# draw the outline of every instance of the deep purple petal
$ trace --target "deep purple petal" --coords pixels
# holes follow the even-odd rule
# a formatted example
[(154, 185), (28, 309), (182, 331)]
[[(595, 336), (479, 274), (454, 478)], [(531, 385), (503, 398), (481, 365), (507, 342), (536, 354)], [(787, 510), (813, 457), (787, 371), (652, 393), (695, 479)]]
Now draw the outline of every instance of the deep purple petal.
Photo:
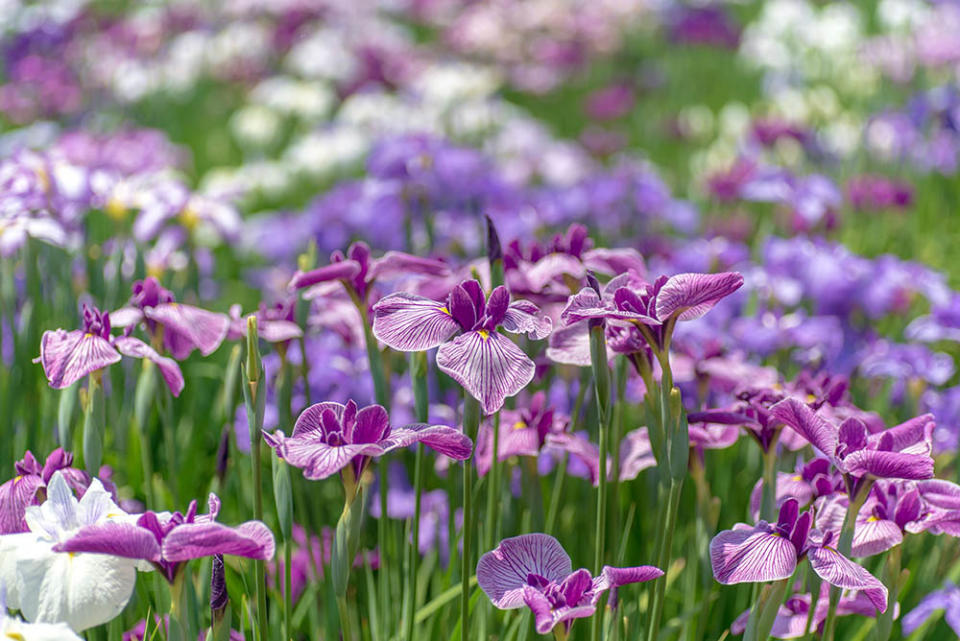
[(478, 562), (476, 573), (479, 586), (491, 600), (495, 606), (501, 609), (513, 609), (523, 605), (522, 587), (527, 584), (527, 575), (536, 574), (550, 581), (560, 582), (571, 573), (571, 560), (557, 540), (548, 535), (536, 533), (504, 539), (497, 548), (484, 554)]
[(26, 507), (36, 503), (36, 493), (43, 483), (43, 478), (35, 474), (25, 476), (17, 476), (0, 486), (0, 534), (9, 534), (30, 531), (24, 519)]
[(593, 580), (593, 588), (596, 592), (633, 583), (644, 582), (659, 578), (665, 574), (662, 570), (654, 566), (644, 565), (646, 566), (640, 566), (620, 568), (609, 566), (604, 566), (601, 573), (597, 578)]
[(837, 429), (827, 421), (818, 415), (803, 402), (791, 397), (779, 402), (770, 409), (773, 418), (792, 428), (827, 456), (832, 456), (836, 453), (838, 438)]
[(45, 331), (41, 340), (39, 360), (52, 388), (61, 389), (68, 387), (90, 373), (108, 366), (121, 360), (121, 356), (108, 340), (91, 333), (85, 333), (80, 330), (67, 331), (60, 329), (53, 331)]
[(397, 251), (388, 251), (379, 259), (373, 261), (368, 273), (368, 278), (372, 279), (379, 278), (388, 278), (413, 274), (440, 277), (449, 275), (450, 269), (446, 263), (433, 259), (425, 258)]
[(807, 551), (808, 558), (814, 571), (821, 579), (834, 586), (846, 589), (856, 590), (864, 592), (877, 609), (881, 612), (885, 612), (887, 605), (887, 588), (864, 568), (845, 557), (832, 547), (813, 546)]
[(297, 271), (294, 275), (289, 284), (287, 289), (294, 290), (305, 288), (323, 282), (347, 279), (351, 279), (361, 272), (361, 266), (355, 261), (351, 260), (342, 260), (344, 261), (335, 262), (320, 268), (306, 272)]
[(593, 578), (588, 570), (582, 568), (567, 576), (560, 584), (559, 588), (567, 604), (572, 605), (579, 605), (585, 593), (593, 587)]
[(925, 501), (937, 507), (945, 509), (955, 509), (960, 510), (960, 486), (952, 482), (939, 479), (931, 479), (917, 484), (920, 495)]
[(484, 323), (484, 329), (491, 331), (495, 330), (504, 320), (505, 316), (510, 305), (510, 294), (506, 287), (501, 285), (497, 287), (491, 292), (487, 302), (486, 313), (487, 319)]
[(475, 398), (480, 401), (485, 413), (492, 414), (501, 408), (505, 399), (518, 393), (533, 379), (535, 368), (533, 361), (509, 339), (498, 333), (481, 330), (466, 333), (439, 347), (436, 361), (439, 368), (459, 383)]
[(386, 296), (374, 305), (373, 332), (377, 339), (393, 349), (400, 351), (423, 351), (439, 346), (450, 338), (460, 327), (444, 304), (436, 301), (401, 292)]
[(731, 294), (743, 285), (743, 276), (735, 271), (715, 274), (684, 273), (670, 277), (657, 294), (656, 303), (656, 315), (659, 320), (664, 321), (676, 314), (679, 321), (684, 321), (698, 318), (706, 313), (721, 299)]
[(372, 405), (362, 408), (356, 415), (356, 420), (352, 434), (348, 440), (354, 444), (369, 443), (378, 443), (389, 429), (389, 417), (385, 409), (379, 405)]
[(156, 365), (174, 397), (178, 397), (184, 386), (184, 379), (178, 363), (170, 358), (161, 356), (151, 347), (139, 339), (131, 336), (118, 336), (114, 338), (114, 345), (119, 352), (126, 356), (150, 360)]
[(722, 584), (733, 584), (745, 582), (768, 582), (789, 578), (796, 568), (797, 556), (794, 545), (786, 538), (762, 529), (743, 526), (735, 529), (720, 532), (710, 543), (711, 562), (715, 579)]
[(335, 421), (339, 421), (343, 416), (345, 410), (345, 406), (339, 403), (333, 402), (323, 402), (314, 404), (303, 410), (296, 421), (291, 438), (300, 437), (304, 437), (311, 435), (316, 438), (320, 438), (325, 437), (328, 433), (323, 424), (323, 418), (324, 412), (332, 412), (334, 417)]
[(905, 454), (897, 452), (864, 449), (854, 452), (843, 460), (845, 471), (849, 474), (856, 476), (862, 476), (869, 474), (877, 478), (884, 478), (918, 480), (934, 478), (934, 460), (928, 455)]
[(188, 523), (176, 527), (163, 539), (162, 552), (164, 560), (171, 562), (178, 562), (220, 554), (238, 556), (260, 560), (269, 560), (273, 557), (275, 545), (273, 534), (264, 524), (258, 521), (250, 521), (233, 528), (215, 522), (210, 521), (202, 523)]
[(161, 561), (161, 550), (154, 533), (144, 527), (131, 523), (110, 520), (106, 520), (95, 524), (83, 527), (69, 538), (56, 546), (54, 551), (65, 552), (80, 552), (106, 554), (128, 558), (157, 562)]

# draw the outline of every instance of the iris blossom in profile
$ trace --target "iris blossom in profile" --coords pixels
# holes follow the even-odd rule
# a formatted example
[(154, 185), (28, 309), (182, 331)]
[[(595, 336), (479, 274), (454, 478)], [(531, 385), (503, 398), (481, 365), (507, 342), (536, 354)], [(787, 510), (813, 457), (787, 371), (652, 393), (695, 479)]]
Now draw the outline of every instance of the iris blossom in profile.
[(155, 363), (174, 396), (178, 396), (185, 383), (179, 367), (174, 360), (160, 355), (151, 347), (139, 339), (128, 335), (111, 335), (111, 315), (91, 306), (83, 305), (83, 323), (80, 329), (69, 331), (61, 329), (45, 331), (41, 339), (40, 356), (33, 362), (40, 362), (51, 387), (55, 389), (66, 388), (91, 373), (105, 368), (120, 361), (122, 355), (136, 358), (147, 359)]
[(558, 638), (565, 638), (574, 620), (592, 616), (604, 592), (627, 584), (648, 581), (662, 576), (664, 571), (652, 566), (642, 566), (622, 568), (604, 566), (600, 575), (594, 578), (587, 569), (572, 570), (571, 560), (557, 540), (547, 534), (533, 533), (505, 539), (497, 547), (480, 558), (476, 571), (478, 584), (496, 608), (507, 610), (527, 606), (533, 613), (538, 634), (548, 634), (562, 624)]
[(374, 307), (373, 333), (379, 340), (395, 350), (408, 352), (423, 351), (438, 347), (436, 361), (439, 368), (463, 386), (466, 391), (479, 401), (487, 415), (500, 410), (506, 398), (515, 395), (529, 384), (535, 373), (535, 363), (512, 341), (498, 332), (498, 327), (515, 334), (525, 333), (532, 339), (542, 339), (550, 333), (553, 321), (542, 315), (535, 304), (521, 300), (511, 302), (509, 290), (499, 285), (485, 299), (481, 284), (475, 280), (465, 280), (453, 288), (445, 301), (438, 301), (402, 292), (393, 293), (380, 300)]
[(116, 326), (131, 327), (143, 322), (151, 336), (163, 345), (164, 349), (176, 360), (185, 360), (196, 348), (206, 357), (214, 352), (227, 336), (231, 321), (227, 315), (176, 302), (173, 293), (162, 287), (155, 277), (149, 277), (134, 283), (129, 306), (112, 312)]
[(710, 543), (711, 563), (715, 580), (725, 585), (749, 582), (772, 582), (787, 579), (792, 576), (800, 562), (806, 558), (814, 572), (824, 581), (839, 588), (862, 591), (878, 611), (883, 612), (887, 606), (887, 588), (865, 569), (842, 555), (836, 548), (837, 537), (831, 530), (824, 534), (811, 528), (813, 518), (810, 510), (799, 514), (798, 502), (792, 498), (781, 505), (778, 521), (774, 524), (761, 520), (755, 526), (739, 523), (730, 530), (725, 530), (716, 535)]
[(472, 452), (472, 441), (460, 431), (452, 427), (441, 425), (413, 424), (398, 428), (390, 427), (387, 411), (381, 405), (373, 405), (360, 409), (352, 399), (345, 405), (333, 402), (317, 403), (304, 410), (298, 418), (290, 438), (280, 430), (263, 434), (267, 443), (276, 450), (278, 456), (294, 466), (302, 469), (305, 477), (312, 480), (324, 479), (351, 465), (353, 479), (357, 480), (370, 459), (381, 456), (394, 449), (405, 447), (419, 442), (454, 459), (466, 460)]

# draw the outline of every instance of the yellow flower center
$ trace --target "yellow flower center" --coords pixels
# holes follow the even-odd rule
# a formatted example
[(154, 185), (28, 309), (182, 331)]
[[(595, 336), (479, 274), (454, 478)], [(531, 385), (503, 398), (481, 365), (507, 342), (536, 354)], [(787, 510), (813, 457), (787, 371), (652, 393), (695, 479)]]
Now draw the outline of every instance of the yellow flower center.
[(528, 428), (527, 424), (524, 421), (520, 420), (516, 422), (515, 422), (513, 426), (512, 426), (514, 430), (518, 430)]
[(444, 306), (440, 308), (440, 310), (441, 312), (449, 316), (453, 316), (452, 315), (446, 306)]
[(117, 198), (110, 198), (107, 202), (104, 209), (108, 216), (116, 221), (121, 221), (126, 217), (128, 210), (124, 202)]
[(480, 329), (482, 330), (478, 330), (478, 333), (483, 340), (488, 340), (489, 338), (489, 332), (484, 329)]
[(200, 217), (194, 209), (188, 205), (181, 210), (179, 217), (182, 223), (187, 229), (192, 231), (200, 221)]

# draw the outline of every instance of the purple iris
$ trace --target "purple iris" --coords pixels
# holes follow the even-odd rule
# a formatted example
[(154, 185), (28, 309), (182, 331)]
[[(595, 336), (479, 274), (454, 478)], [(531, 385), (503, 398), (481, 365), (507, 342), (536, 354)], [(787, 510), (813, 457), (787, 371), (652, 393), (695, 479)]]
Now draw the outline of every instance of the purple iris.
[(81, 498), (90, 484), (90, 476), (85, 472), (72, 467), (73, 455), (58, 447), (47, 458), (42, 466), (30, 451), (26, 452), (23, 459), (15, 464), (17, 476), (0, 486), (0, 534), (7, 534), (30, 531), (24, 519), (27, 506), (40, 504), (46, 497), (46, 487), (55, 472), (60, 471), (70, 488)]
[[(525, 407), (513, 410), (502, 410), (499, 427), (498, 460), (503, 461), (515, 456), (537, 457), (546, 442), (548, 435), (564, 433), (569, 419), (562, 416), (546, 403), (546, 395), (542, 391), (536, 393)], [(477, 439), (477, 447), (474, 458), (478, 474), (481, 478), (489, 471), (493, 460), (493, 422), (485, 422), (480, 428)]]
[(498, 609), (514, 609), (526, 605), (534, 614), (537, 633), (548, 634), (559, 624), (563, 624), (566, 633), (575, 619), (592, 616), (603, 593), (609, 589), (628, 584), (656, 579), (664, 574), (660, 569), (650, 566), (619, 568), (604, 566), (600, 576), (594, 578), (588, 570), (582, 569), (573, 572), (570, 558), (557, 540), (547, 534), (533, 533), (502, 540), (497, 548), (483, 555), (478, 562), (476, 573), (479, 586)]
[[(882, 481), (875, 484), (856, 517), (851, 552), (851, 556), (859, 558), (879, 554), (902, 543), (904, 532), (919, 527), (922, 503), (916, 483), (905, 481)], [(823, 531), (831, 531), (839, 535), (849, 506), (849, 497), (842, 493), (835, 493), (818, 500), (816, 507), (816, 526)]]
[(111, 336), (111, 322), (109, 313), (102, 313), (95, 307), (83, 305), (83, 325), (81, 329), (70, 331), (61, 329), (45, 331), (41, 339), (40, 356), (33, 362), (40, 362), (52, 388), (61, 389), (68, 387), (85, 376), (120, 361), (121, 355), (150, 360), (156, 364), (174, 396), (178, 396), (185, 383), (179, 367), (174, 360), (161, 356), (147, 344), (132, 336)]
[(933, 615), (939, 611), (943, 611), (945, 620), (955, 633), (960, 637), (960, 588), (949, 581), (942, 589), (930, 593), (921, 600), (917, 607), (904, 616), (902, 623), (903, 632), (906, 636), (911, 634)]
[(442, 262), (396, 251), (387, 252), (384, 256), (378, 259), (372, 258), (371, 251), (366, 243), (356, 242), (349, 247), (346, 255), (339, 251), (332, 252), (329, 265), (305, 272), (298, 271), (290, 281), (289, 288), (296, 289), (312, 288), (305, 295), (308, 299), (324, 295), (339, 289), (339, 283), (343, 283), (360, 301), (366, 301), (371, 287), (377, 278), (386, 278), (412, 274), (437, 277), (449, 275), (449, 267)]
[(475, 280), (467, 280), (454, 287), (444, 302), (400, 292), (386, 296), (374, 306), (373, 334), (381, 341), (397, 351), (423, 351), (438, 347), (436, 362), (439, 368), (463, 386), (466, 391), (479, 401), (487, 415), (500, 410), (506, 398), (517, 394), (532, 380), (535, 372), (534, 362), (513, 342), (497, 331), (499, 327), (511, 333), (527, 333), (531, 339), (542, 339), (550, 333), (553, 321), (541, 315), (536, 305), (522, 300), (511, 302), (508, 290), (502, 286), (495, 288), (485, 300), (481, 284)]
[(887, 604), (887, 590), (882, 583), (862, 567), (846, 558), (836, 549), (834, 532), (823, 534), (811, 528), (813, 517), (810, 511), (799, 514), (798, 501), (790, 499), (781, 506), (777, 523), (773, 524), (761, 520), (755, 526), (739, 523), (730, 530), (724, 530), (714, 537), (710, 544), (711, 563), (715, 580), (725, 585), (749, 582), (771, 582), (791, 578), (802, 558), (808, 559), (814, 572), (826, 582), (840, 588), (862, 591), (880, 612), (885, 611)]
[(918, 482), (917, 487), (921, 501), (920, 518), (906, 526), (907, 531), (914, 533), (924, 531), (939, 535), (946, 534), (956, 537), (960, 537), (960, 486), (952, 482), (939, 479), (931, 479)]
[[(254, 315), (257, 319), (257, 329), (259, 337), (270, 343), (285, 343), (303, 336), (303, 331), (296, 323), (294, 319), (294, 300), (287, 300), (271, 306), (262, 305)], [(232, 305), (229, 311), (230, 325), (227, 338), (231, 340), (240, 340), (246, 335), (247, 327), (246, 318), (242, 313), (241, 305)]]
[(56, 552), (82, 552), (104, 554), (148, 561), (172, 584), (186, 561), (218, 554), (239, 556), (259, 560), (269, 560), (273, 557), (275, 546), (273, 535), (266, 525), (258, 521), (248, 521), (234, 528), (215, 522), (220, 508), (220, 499), (211, 493), (208, 500), (209, 514), (197, 515), (197, 502), (192, 500), (186, 514), (145, 512), (135, 523), (116, 520), (104, 520), (96, 524), (80, 528), (73, 536), (54, 547)]
[(316, 480), (327, 478), (352, 463), (353, 478), (357, 480), (370, 458), (379, 457), (394, 449), (405, 447), (418, 442), (454, 459), (466, 460), (472, 452), (472, 441), (456, 428), (442, 425), (412, 424), (399, 428), (391, 428), (386, 410), (381, 405), (371, 405), (359, 410), (356, 402), (350, 401), (345, 405), (329, 402), (314, 404), (303, 411), (298, 418), (291, 436), (287, 438), (281, 430), (264, 434), (265, 439), (278, 455), (292, 465), (302, 469), (306, 478)]
[(800, 400), (788, 397), (772, 407), (771, 412), (775, 419), (792, 428), (828, 457), (847, 480), (849, 494), (853, 497), (865, 479), (876, 478), (921, 480), (932, 478), (934, 474), (934, 462), (931, 455), (934, 418), (928, 414), (917, 417), (902, 424), (871, 435), (864, 421), (855, 417), (848, 418), (838, 427), (825, 419)]
[(227, 315), (176, 302), (174, 294), (160, 285), (156, 278), (150, 277), (134, 283), (130, 306), (118, 310), (112, 313), (117, 326), (128, 327), (144, 322), (150, 334), (161, 341), (165, 349), (176, 360), (185, 360), (195, 348), (205, 356), (212, 354), (226, 338), (231, 322)]

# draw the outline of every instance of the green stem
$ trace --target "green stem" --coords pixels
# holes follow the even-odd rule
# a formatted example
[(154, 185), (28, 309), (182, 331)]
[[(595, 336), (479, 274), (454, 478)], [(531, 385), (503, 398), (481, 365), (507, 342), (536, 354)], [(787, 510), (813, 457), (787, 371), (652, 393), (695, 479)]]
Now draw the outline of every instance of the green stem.
[[(590, 328), (590, 347), (598, 414), (599, 450), (598, 490), (596, 504), (595, 543), (594, 568), (595, 576), (600, 574), (605, 558), (605, 540), (607, 488), (607, 472), (610, 388), (610, 378), (607, 357), (604, 327), (599, 324)], [(599, 608), (593, 620), (592, 634), (591, 638), (596, 641), (602, 637), (603, 608)]]
[[(415, 508), (414, 512), (409, 553), (410, 562), (407, 576), (404, 621), (404, 639), (409, 641), (414, 638), (415, 626), (414, 616), (416, 609), (416, 582), (419, 554), (420, 515), (421, 515), (424, 459), (423, 446), (419, 443), (416, 448), (414, 471)], [(410, 366), (416, 418), (418, 422), (425, 423), (429, 422), (429, 397), (427, 357), (426, 352), (417, 352), (410, 355)]]
[(339, 618), (340, 620), (341, 632), (343, 641), (353, 641), (354, 639), (347, 602), (345, 596), (338, 596), (336, 599)]
[(102, 460), (104, 428), (105, 418), (105, 400), (102, 385), (102, 370), (96, 370), (89, 375), (88, 382), (83, 439), (83, 449), (84, 465), (87, 472), (91, 477), (98, 477)]
[(493, 436), (492, 460), (490, 472), (489, 486), (487, 492), (487, 499), (483, 546), (484, 550), (492, 549), (495, 536), (498, 512), (496, 508), (499, 504), (500, 494), (500, 471), (501, 467), (499, 459), (500, 425), (501, 418), (499, 412), (493, 416), (492, 424)]
[[(468, 641), (470, 632), (469, 609), (470, 592), (469, 587), (469, 581), (473, 567), (471, 561), (473, 549), (473, 517), (472, 490), (473, 468), (472, 457), (463, 462), (463, 548), (461, 558), (460, 641)], [(475, 441), (479, 426), (481, 412), (479, 402), (465, 391), (464, 396), (464, 431), (466, 435)]]
[[(673, 536), (676, 523), (683, 481), (679, 480), (671, 480), (668, 492), (666, 510), (660, 527), (663, 531), (663, 536), (659, 548), (657, 558), (657, 566), (666, 572), (669, 570), (671, 558)], [(648, 619), (649, 623), (647, 634), (647, 641), (655, 641), (658, 635), (665, 595), (666, 583), (666, 576), (656, 579), (653, 588), (654, 594)]]
[[(837, 551), (844, 556), (849, 558), (851, 551), (856, 520), (857, 516), (867, 497), (873, 484), (873, 481), (864, 481), (863, 485), (859, 487), (855, 495), (850, 497), (848, 506), (838, 543)], [(836, 611), (842, 590), (833, 586), (830, 591), (830, 597), (828, 613), (824, 626), (822, 641), (833, 641), (835, 632), (836, 620)]]
[(763, 453), (762, 497), (760, 511), (760, 519), (770, 522), (774, 522), (777, 517), (776, 513), (777, 457), (777, 440), (775, 437), (769, 449)]
[(875, 641), (887, 641), (890, 637), (893, 619), (899, 594), (902, 559), (902, 543), (890, 549), (886, 555), (883, 571), (884, 582), (888, 589), (888, 600), (886, 610), (878, 615), (875, 630)]
[[(769, 638), (779, 607), (783, 603), (787, 587), (792, 579), (788, 578), (770, 584), (764, 585), (760, 592), (758, 599), (752, 607), (744, 634), (744, 641), (765, 641)], [(816, 606), (815, 599), (811, 608)]]

